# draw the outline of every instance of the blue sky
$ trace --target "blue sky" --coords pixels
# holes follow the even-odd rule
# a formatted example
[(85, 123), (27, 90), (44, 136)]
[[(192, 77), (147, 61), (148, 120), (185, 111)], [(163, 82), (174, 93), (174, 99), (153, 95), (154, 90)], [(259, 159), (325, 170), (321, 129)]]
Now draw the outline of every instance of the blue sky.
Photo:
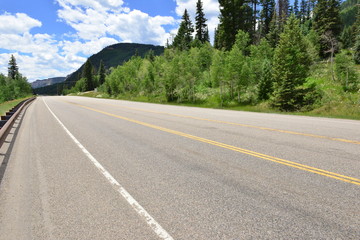
[[(171, 39), (176, 33), (180, 20), (185, 8), (189, 11), (191, 18), (195, 17), (196, 0), (0, 0), (0, 73), (6, 74), (8, 62), (12, 53), (16, 57), (20, 71), (25, 76), (31, 81), (52, 77), (65, 76), (71, 73), (82, 65), (88, 57), (109, 45), (121, 42), (131, 42), (164, 45), (167, 39)], [(211, 37), (218, 22), (219, 9), (217, 0), (203, 0), (205, 13), (208, 20)]]

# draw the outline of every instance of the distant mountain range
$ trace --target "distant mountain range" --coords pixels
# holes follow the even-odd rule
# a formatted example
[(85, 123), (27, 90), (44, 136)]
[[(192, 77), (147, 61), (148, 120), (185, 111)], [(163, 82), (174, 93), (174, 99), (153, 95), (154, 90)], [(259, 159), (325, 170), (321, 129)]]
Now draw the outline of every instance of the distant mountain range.
[[(161, 55), (164, 51), (164, 46), (156, 46), (148, 44), (126, 43), (119, 43), (107, 47), (100, 51), (100, 52), (93, 55), (89, 58), (91, 62), (96, 70), (98, 69), (100, 64), (100, 60), (103, 61), (106, 69), (110, 69), (111, 67), (115, 67), (122, 64), (127, 61), (136, 54), (143, 57), (151, 50), (153, 50), (155, 56)], [(63, 82), (57, 83), (47, 86), (37, 88), (33, 89), (36, 94), (45, 95), (55, 95), (59, 94), (64, 85), (69, 87), (75, 85), (75, 82), (78, 80), (84, 66), (84, 63), (79, 69), (69, 75)]]
[(37, 80), (31, 83), (31, 87), (34, 89), (38, 88), (52, 85), (58, 83), (64, 82), (66, 78), (67, 77), (56, 77), (54, 78), (50, 78), (42, 80)]

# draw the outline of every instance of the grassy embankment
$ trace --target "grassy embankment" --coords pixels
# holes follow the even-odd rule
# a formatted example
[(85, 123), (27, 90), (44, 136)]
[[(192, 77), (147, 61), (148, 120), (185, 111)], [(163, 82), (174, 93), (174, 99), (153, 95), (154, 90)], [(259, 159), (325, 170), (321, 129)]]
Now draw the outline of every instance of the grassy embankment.
[(6, 112), (10, 110), (10, 109), (14, 107), (22, 101), (30, 97), (26, 97), (26, 98), (17, 99), (1, 103), (0, 104), (0, 116), (2, 116), (6, 114)]
[[(127, 100), (133, 101), (157, 103), (173, 105), (190, 106), (196, 107), (213, 108), (233, 110), (270, 113), (275, 113), (295, 115), (311, 116), (322, 117), (339, 118), (360, 120), (360, 91), (356, 92), (345, 92), (339, 82), (332, 80), (332, 75), (329, 64), (321, 63), (312, 67), (311, 74), (307, 79), (308, 84), (315, 83), (322, 96), (320, 100), (314, 105), (312, 110), (299, 112), (282, 112), (275, 109), (271, 108), (269, 102), (260, 102), (255, 105), (239, 104), (236, 102), (231, 102), (222, 107), (219, 103), (218, 96), (209, 97), (205, 101), (197, 103), (171, 103), (167, 102), (164, 96), (155, 97), (125, 95), (117, 96), (110, 96), (106, 94), (98, 92), (93, 92), (79, 93), (76, 95), (81, 96), (103, 98)], [(356, 66), (356, 67), (360, 77), (360, 64)]]

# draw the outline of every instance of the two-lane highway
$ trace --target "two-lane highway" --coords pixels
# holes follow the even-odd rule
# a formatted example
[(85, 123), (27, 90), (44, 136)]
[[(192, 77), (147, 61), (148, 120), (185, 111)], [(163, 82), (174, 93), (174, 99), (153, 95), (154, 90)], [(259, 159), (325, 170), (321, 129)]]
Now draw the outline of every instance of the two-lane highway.
[(0, 239), (296, 239), (360, 239), (360, 121), (217, 110), (78, 97), (39, 97), (20, 117), (0, 152), (1, 173), (0, 198)]

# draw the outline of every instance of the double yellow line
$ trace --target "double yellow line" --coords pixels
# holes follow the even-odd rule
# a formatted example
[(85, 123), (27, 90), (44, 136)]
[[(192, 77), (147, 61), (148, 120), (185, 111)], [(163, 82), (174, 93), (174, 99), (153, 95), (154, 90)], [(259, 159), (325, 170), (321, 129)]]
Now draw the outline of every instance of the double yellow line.
[(360, 179), (355, 178), (324, 170), (306, 165), (267, 155), (259, 153), (249, 150), (218, 142), (196, 136), (162, 127), (140, 121), (121, 116), (103, 111), (71, 102), (70, 103), (86, 109), (106, 115), (138, 124), (144, 126), (162, 131), (198, 141), (206, 143), (223, 148), (238, 152), (259, 158), (270, 161), (285, 165), (291, 167), (310, 172), (335, 179), (360, 186)]
[(111, 104), (106, 104), (104, 105), (114, 106), (120, 108), (145, 112), (152, 113), (160, 114), (184, 118), (197, 120), (204, 121), (219, 123), (228, 125), (232, 125), (250, 128), (264, 130), (283, 133), (295, 135), (305, 136), (315, 138), (325, 139), (335, 141), (348, 143), (355, 144), (359, 144), (360, 146), (360, 141), (331, 137), (319, 135), (306, 133), (302, 133), (298, 132), (271, 128), (238, 123), (231, 122), (218, 120), (202, 118), (198, 117), (183, 115), (177, 114), (173, 114), (165, 112), (155, 111), (137, 108), (122, 106)]

